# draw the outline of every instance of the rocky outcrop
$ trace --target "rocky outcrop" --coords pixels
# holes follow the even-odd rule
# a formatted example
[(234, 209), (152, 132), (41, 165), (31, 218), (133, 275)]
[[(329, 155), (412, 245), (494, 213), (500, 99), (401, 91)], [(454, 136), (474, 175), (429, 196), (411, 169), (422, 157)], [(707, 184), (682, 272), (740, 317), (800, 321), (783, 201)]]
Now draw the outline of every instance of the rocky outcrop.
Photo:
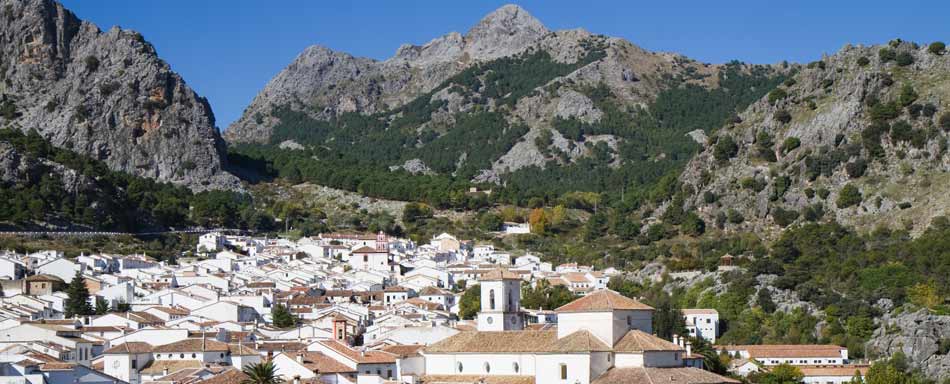
[(137, 32), (113, 28), (104, 32), (91, 23), (79, 19), (62, 5), (51, 0), (2, 0), (0, 4), (0, 75), (2, 82), (3, 124), (25, 130), (36, 130), (55, 145), (104, 161), (111, 169), (189, 186), (194, 189), (235, 188), (239, 186), (237, 178), (225, 172), (225, 146), (214, 125), (214, 117), (207, 101), (198, 95), (158, 57), (153, 47)]
[(942, 382), (950, 377), (950, 354), (940, 350), (941, 343), (950, 342), (950, 316), (931, 315), (925, 308), (914, 312), (905, 312), (897, 315), (887, 314), (878, 321), (878, 325), (866, 347), (871, 356), (891, 356), (900, 351), (906, 356), (911, 368), (919, 369), (923, 374), (937, 382)]
[[(950, 169), (950, 157), (947, 150), (948, 132), (938, 127), (938, 118), (950, 109), (950, 78), (938, 74), (950, 72), (950, 56), (933, 54), (915, 44), (896, 41), (890, 45), (866, 46), (847, 46), (837, 53), (804, 67), (776, 93), (762, 98), (739, 115), (740, 121), (728, 125), (717, 133), (718, 137), (730, 136), (736, 143), (737, 150), (732, 158), (715, 158), (716, 136), (706, 140), (706, 150), (692, 159), (680, 179), (694, 191), (684, 202), (684, 207), (694, 207), (709, 222), (714, 222), (733, 209), (745, 219), (742, 223), (724, 223), (726, 230), (749, 230), (765, 234), (776, 233), (781, 229), (775, 214), (798, 215), (796, 221), (812, 220), (833, 219), (841, 223), (866, 229), (882, 226), (919, 233), (927, 227), (933, 217), (947, 214), (950, 206), (950, 184), (940, 181)], [(839, 192), (849, 183), (861, 192), (860, 203), (838, 205)], [(905, 57), (904, 65), (880, 59), (879, 52), (883, 49)], [(879, 133), (871, 130), (876, 112), (884, 123)], [(901, 97), (907, 88), (914, 90), (912, 95)], [(823, 212), (823, 217), (815, 217), (814, 212)]]

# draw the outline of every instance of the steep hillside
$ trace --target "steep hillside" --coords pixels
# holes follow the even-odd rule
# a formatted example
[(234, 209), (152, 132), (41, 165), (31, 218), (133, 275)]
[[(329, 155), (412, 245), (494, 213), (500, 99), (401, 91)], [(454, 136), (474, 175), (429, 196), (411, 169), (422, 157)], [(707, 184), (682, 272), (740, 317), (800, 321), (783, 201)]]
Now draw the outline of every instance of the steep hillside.
[(35, 129), (56, 146), (73, 150), (105, 162), (112, 169), (201, 189), (237, 187), (237, 179), (223, 171), (225, 146), (214, 126), (214, 117), (206, 100), (198, 95), (158, 57), (153, 47), (137, 32), (115, 28), (102, 32), (93, 24), (79, 19), (60, 4), (51, 0), (2, 0), (0, 5), (0, 92), (2, 99), (2, 125), (25, 130)]
[(779, 88), (752, 105), (740, 115), (741, 121), (726, 127), (708, 141), (705, 150), (691, 161), (681, 178), (687, 192), (674, 199), (673, 204), (694, 207), (709, 221), (734, 230), (752, 230), (768, 233), (795, 222), (829, 220), (866, 229), (882, 226), (919, 232), (927, 227), (933, 217), (947, 214), (950, 203), (950, 156), (947, 152), (950, 118), (950, 57), (912, 43), (896, 40), (885, 46), (847, 46), (837, 53), (809, 65)]
[[(272, 162), (283, 172), (323, 184), (396, 198), (433, 198), (400, 191), (410, 187), (392, 185), (414, 174), (441, 180), (438, 185), (463, 185), (470, 182), (504, 184), (514, 199), (530, 197), (554, 198), (570, 191), (618, 191), (628, 184), (646, 185), (679, 168), (698, 147), (693, 138), (707, 132), (782, 81), (786, 68), (740, 64), (708, 65), (678, 55), (648, 52), (622, 39), (592, 34), (582, 30), (550, 31), (520, 7), (508, 5), (490, 14), (464, 35), (451, 33), (422, 46), (402, 46), (394, 57), (384, 61), (357, 58), (320, 47), (310, 47), (265, 87), (240, 119), (224, 134), (230, 142), (239, 144), (237, 153)], [(375, 183), (365, 183), (370, 173)]]

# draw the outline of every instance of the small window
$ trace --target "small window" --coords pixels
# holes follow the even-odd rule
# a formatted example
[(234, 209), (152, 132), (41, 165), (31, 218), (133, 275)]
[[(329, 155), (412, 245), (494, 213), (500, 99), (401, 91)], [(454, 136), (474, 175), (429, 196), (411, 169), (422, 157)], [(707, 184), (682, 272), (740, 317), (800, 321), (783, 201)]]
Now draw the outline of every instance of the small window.
[(387, 371), (387, 378), (391, 378), (393, 377), (392, 370), (390, 369), (388, 370)]
[(487, 316), (486, 321), (488, 324), (492, 324), (493, 322), (493, 317), (488, 317)]
[(459, 373), (463, 372), (463, 365), (460, 361), (457, 365), (457, 370)]
[(133, 359), (132, 361), (131, 359), (131, 368), (136, 369), (137, 369), (137, 360)]
[(567, 365), (563, 363), (561, 364), (560, 365), (560, 374), (561, 380), (567, 380)]
[(515, 373), (519, 373), (520, 369), (519, 364), (516, 362), (514, 362), (513, 365), (513, 370)]
[(606, 356), (607, 362), (610, 362), (611, 360), (611, 355), (609, 352)]
[(180, 358), (183, 359), (185, 358), (185, 356), (182, 352), (182, 354), (180, 354)]
[(485, 362), (484, 365), (484, 369), (486, 373), (490, 373), (491, 369), (490, 364), (487, 362)]
[(225, 354), (223, 353), (218, 354), (220, 355), (220, 358), (224, 358), (225, 356)]
[(191, 356), (192, 358), (196, 358), (196, 354), (194, 353), (192, 353)]
[(172, 354), (168, 354), (167, 356), (170, 360), (173, 356)]

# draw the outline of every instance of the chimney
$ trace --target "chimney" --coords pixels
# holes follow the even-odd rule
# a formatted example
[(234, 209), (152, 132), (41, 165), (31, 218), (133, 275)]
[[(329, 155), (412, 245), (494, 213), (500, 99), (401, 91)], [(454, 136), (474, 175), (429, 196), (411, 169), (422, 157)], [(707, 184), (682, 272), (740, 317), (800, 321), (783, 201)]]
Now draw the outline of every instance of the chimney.
[[(298, 353), (296, 357), (296, 361), (301, 364), (303, 364), (304, 359), (303, 357), (303, 353), (301, 352), (302, 353)], [(299, 377), (295, 377), (295, 379), (299, 379)]]
[(672, 340), (673, 344), (680, 345), (679, 340), (679, 336), (677, 334), (673, 334), (672, 336)]
[(167, 376), (169, 374), (169, 370), (167, 366), (163, 368), (162, 374), (163, 376)]
[(293, 383), (296, 384), (300, 384), (300, 376), (298, 375), (293, 377)]
[(686, 351), (687, 356), (688, 356), (692, 354), (691, 343), (687, 341), (685, 345)]

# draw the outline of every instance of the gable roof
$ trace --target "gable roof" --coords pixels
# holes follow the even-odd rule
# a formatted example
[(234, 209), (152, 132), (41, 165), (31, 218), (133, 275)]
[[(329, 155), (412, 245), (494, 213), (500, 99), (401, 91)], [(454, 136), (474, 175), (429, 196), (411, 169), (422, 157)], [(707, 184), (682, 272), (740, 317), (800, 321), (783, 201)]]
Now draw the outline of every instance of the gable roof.
[(619, 340), (614, 344), (614, 352), (635, 352), (658, 351), (681, 351), (684, 349), (673, 343), (658, 337), (636, 329), (629, 331)]
[(204, 351), (225, 352), (229, 351), (229, 345), (212, 339), (203, 339), (205, 340), (194, 338), (196, 339), (187, 339), (159, 346), (153, 348), (152, 352), (191, 352)]
[[(356, 369), (351, 368), (324, 354), (319, 352), (305, 351), (300, 352), (285, 352), (284, 355), (313, 372), (328, 373), (345, 373), (356, 372)], [(299, 355), (302, 361), (297, 361)]]
[(556, 309), (556, 312), (598, 312), (618, 310), (646, 310), (653, 311), (653, 308), (636, 300), (623, 296), (616, 292), (608, 289), (604, 289), (596, 291), (562, 306)]
[(729, 384), (740, 383), (740, 381), (717, 375), (701, 369), (690, 367), (663, 368), (643, 367), (632, 367), (630, 368), (613, 368), (609, 370), (603, 375), (591, 382), (593, 384), (616, 384), (639, 383), (666, 384)]
[(511, 271), (507, 269), (493, 269), (481, 275), (478, 281), (489, 281), (512, 280), (521, 280), (520, 275)]
[(561, 353), (603, 351), (611, 351), (610, 347), (605, 344), (587, 331), (578, 331), (559, 339), (555, 328), (546, 330), (502, 331), (481, 332), (477, 331), (464, 331), (435, 343), (425, 349), (425, 353)]
[(361, 352), (353, 349), (335, 340), (330, 340), (328, 341), (320, 341), (321, 344), (329, 348), (351, 360), (359, 364), (376, 363), (396, 363), (396, 355), (381, 351), (369, 350)]

